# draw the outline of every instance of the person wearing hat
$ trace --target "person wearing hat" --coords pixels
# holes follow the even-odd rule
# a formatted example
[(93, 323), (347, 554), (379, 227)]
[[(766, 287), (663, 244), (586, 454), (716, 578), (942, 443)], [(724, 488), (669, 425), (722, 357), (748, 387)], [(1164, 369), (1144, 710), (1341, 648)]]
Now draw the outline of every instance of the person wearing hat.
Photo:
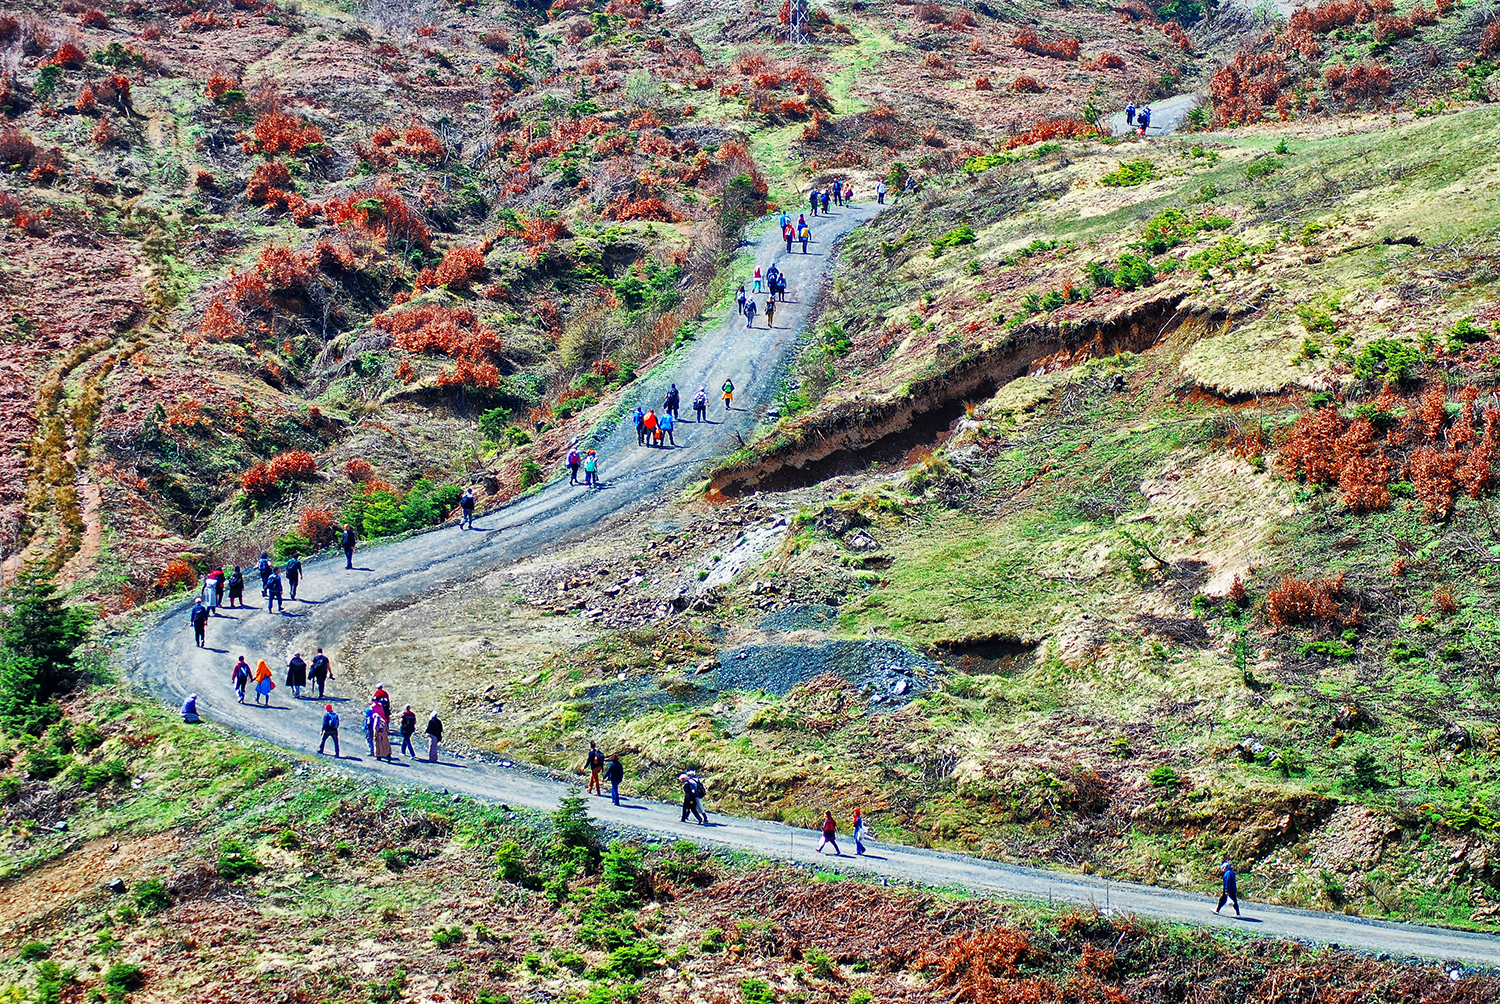
[(198, 724), (201, 720), (197, 712), (196, 705), (197, 693), (189, 693), (181, 706), (181, 715), (184, 722), (190, 724)]
[(1227, 901), (1232, 902), (1237, 916), (1241, 916), (1237, 895), (1237, 875), (1230, 861), (1226, 859), (1221, 866), (1222, 892), (1215, 910), (1216, 915), (1221, 910)]
[(331, 738), (335, 746), (335, 759), (341, 758), (339, 743), (339, 717), (334, 711), (333, 707), (331, 703), (325, 705), (325, 714), (322, 721), (322, 737), (318, 751), (320, 755), (324, 754), (326, 743)]
[(438, 763), (438, 748), (443, 732), (443, 727), (438, 715), (438, 711), (433, 708), (425, 730), (429, 739), (428, 758), (428, 763)]

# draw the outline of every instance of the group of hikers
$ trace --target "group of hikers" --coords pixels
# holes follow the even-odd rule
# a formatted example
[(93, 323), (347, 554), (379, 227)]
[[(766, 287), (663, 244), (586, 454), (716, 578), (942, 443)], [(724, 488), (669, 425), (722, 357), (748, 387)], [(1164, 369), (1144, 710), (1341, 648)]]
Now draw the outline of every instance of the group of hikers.
[[(368, 706), (365, 710), (364, 732), (370, 756), (393, 763), (391, 740), (392, 701), (382, 682), (377, 682)], [(412, 741), (417, 729), (418, 717), (410, 704), (406, 704), (396, 727), (401, 739), (400, 752), (414, 760), (419, 757)], [(438, 749), (443, 733), (443, 726), (437, 710), (432, 709), (424, 731), (427, 738), (426, 760), (430, 763), (438, 763)], [(318, 750), (321, 755), (329, 738), (333, 740), (335, 758), (339, 758), (339, 716), (335, 713), (331, 704), (326, 704), (322, 725), (322, 739)]]
[[(676, 446), (674, 432), (680, 421), (680, 405), (681, 395), (677, 385), (672, 383), (659, 409), (646, 409), (638, 405), (631, 418), (637, 434), (638, 445), (661, 448)], [(694, 395), (692, 402), (695, 423), (707, 423), (707, 388), (701, 385)], [(732, 378), (727, 378), (721, 388), (721, 396), (727, 411), (732, 409), (734, 386)], [(575, 463), (578, 447), (576, 442), (569, 452), (568, 464), (573, 474), (573, 483), (577, 484)]]
[(1151, 120), (1151, 110), (1148, 104), (1137, 109), (1133, 101), (1128, 101), (1125, 109), (1125, 113), (1127, 126), (1138, 132), (1140, 136), (1145, 136)]
[(753, 327), (755, 316), (760, 310), (754, 297), (761, 295), (766, 296), (764, 309), (767, 329), (774, 327), (774, 315), (778, 300), (785, 303), (786, 281), (784, 274), (773, 263), (764, 275), (759, 267), (755, 269), (751, 290), (747, 293), (745, 286), (741, 283), (736, 296), (737, 312), (746, 318), (747, 327)]
[[(309, 700), (313, 697), (312, 690), (316, 689), (316, 699), (324, 699), (327, 681), (332, 679), (331, 663), (320, 646), (310, 663), (304, 659), (301, 652), (296, 652), (288, 662), (284, 682), (298, 700), (304, 699), (303, 690), (307, 690)], [(253, 672), (243, 654), (231, 670), (230, 682), (240, 704), (244, 704), (247, 692), (254, 690), (253, 703), (260, 706), (262, 699), (268, 708), (275, 685), (272, 672), (264, 659), (259, 661)]]

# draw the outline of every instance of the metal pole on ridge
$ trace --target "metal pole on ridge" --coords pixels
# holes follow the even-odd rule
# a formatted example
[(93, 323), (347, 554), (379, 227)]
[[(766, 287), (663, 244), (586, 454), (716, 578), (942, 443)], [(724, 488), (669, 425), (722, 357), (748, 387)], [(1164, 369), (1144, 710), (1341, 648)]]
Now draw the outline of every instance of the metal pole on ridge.
[(789, 0), (789, 45), (804, 45), (808, 43), (806, 27), (807, 23), (807, 15), (806, 0)]

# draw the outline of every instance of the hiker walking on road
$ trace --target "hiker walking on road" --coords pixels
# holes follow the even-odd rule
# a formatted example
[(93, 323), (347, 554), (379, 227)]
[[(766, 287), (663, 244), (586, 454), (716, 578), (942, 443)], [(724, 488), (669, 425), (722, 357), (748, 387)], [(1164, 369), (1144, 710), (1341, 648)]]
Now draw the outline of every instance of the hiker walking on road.
[(633, 417), (638, 436), (638, 445), (644, 445), (646, 441), (645, 414), (644, 410), (638, 406), (635, 411)]
[(195, 599), (193, 607), (190, 612), (190, 623), (194, 632), (196, 647), (206, 647), (206, 628), (209, 617), (209, 612), (200, 596)]
[(589, 772), (589, 779), (586, 793), (602, 796), (602, 784), (601, 775), (605, 765), (604, 755), (599, 751), (595, 742), (591, 741), (585, 764)]
[(883, 180), (876, 183), (877, 205), (885, 205), (886, 186)]
[(211, 616), (216, 616), (221, 592), (220, 582), (223, 572), (216, 570), (209, 573), (205, 578), (202, 596)]
[(588, 450), (584, 460), (585, 486), (597, 488), (598, 484), (597, 456), (595, 450)]
[(646, 412), (643, 422), (646, 433), (648, 446), (655, 445), (657, 439), (657, 430), (659, 422), (654, 410)]
[[(578, 485), (578, 476), (582, 463), (582, 459), (575, 442), (570, 448), (567, 458), (567, 464), (570, 474), (570, 485)], [(638, 424), (638, 444), (639, 446), (640, 432)]]
[(290, 599), (295, 601), (298, 585), (302, 571), (302, 565), (298, 556), (294, 555), (289, 558), (284, 567), (285, 578), (290, 590)]
[(227, 580), (229, 605), (232, 609), (237, 606), (243, 607), (244, 579), (240, 566), (236, 565)]
[(777, 266), (773, 264), (767, 272), (767, 291), (774, 296), (777, 291), (782, 274)]
[(461, 516), (460, 523), (460, 529), (472, 529), (473, 518), (476, 502), (476, 497), (472, 486), (468, 486), (460, 499)]
[(773, 324), (776, 301), (774, 294), (767, 298), (765, 309), (767, 328), (773, 328)]
[(263, 659), (258, 661), (254, 675), (255, 691), (255, 703), (259, 706), (261, 698), (265, 698), (265, 706), (270, 707), (271, 694), (275, 686), (270, 668)]
[(346, 524), (342, 532), (340, 541), (342, 549), (346, 557), (346, 569), (353, 569), (352, 558), (355, 548), (356, 540), (356, 536), (350, 524)]
[(808, 252), (808, 243), (812, 236), (809, 228), (804, 222), (799, 230), (798, 237), (800, 241), (802, 252), (805, 256)]
[(364, 716), (364, 734), (367, 741), (368, 752), (373, 757), (375, 749), (374, 738), (374, 721), (377, 716), (376, 707), (373, 703), (365, 709)]
[(245, 693), (251, 679), (251, 673), (250, 668), (244, 657), (240, 656), (231, 673), (231, 684), (237, 695), (239, 703), (243, 705), (245, 700)]
[(825, 815), (822, 825), (822, 839), (817, 848), (817, 853), (821, 854), (825, 846), (832, 846), (836, 856), (842, 856), (835, 839), (837, 830), (837, 824), (831, 811), (825, 810)]
[(809, 201), (811, 213), (815, 218), (818, 214), (818, 210), (820, 199), (820, 192), (815, 188), (809, 193)]
[(737, 312), (743, 315), (747, 301), (747, 296), (744, 285), (740, 284), (736, 299), (737, 303)]
[(339, 717), (334, 711), (332, 704), (325, 704), (325, 714), (322, 720), (322, 735), (318, 751), (319, 755), (324, 755), (326, 744), (330, 738), (334, 741), (335, 751), (334, 755), (336, 759), (342, 758), (339, 743)]
[(703, 787), (693, 772), (689, 771), (678, 776), (683, 792), (683, 804), (681, 822), (687, 822), (690, 814), (694, 816), (701, 825), (706, 824), (707, 820), (701, 810), (698, 791)]
[(1136, 108), (1133, 101), (1127, 101), (1124, 111), (1126, 119), (1127, 125), (1133, 127), (1136, 119)]
[(295, 699), (301, 699), (301, 691), (307, 684), (307, 665), (299, 651), (289, 660), (285, 683), (292, 691)]
[(758, 294), (763, 293), (763, 286), (764, 282), (761, 269), (757, 266), (754, 272), (753, 279), (753, 293)]
[(707, 408), (706, 399), (706, 387), (700, 387), (695, 394), (692, 405), (695, 416), (695, 422), (702, 423), (706, 421), (706, 412)]
[(392, 750), (389, 738), (389, 712), (387, 708), (375, 703), (372, 707), (375, 712), (373, 721), (374, 735), (374, 756), (378, 759), (382, 759), (388, 762), (392, 762)]
[(789, 223), (782, 225), (782, 235), (786, 243), (786, 250), (789, 254), (792, 249), (792, 243), (796, 235), (796, 229)]
[(324, 699), (326, 681), (332, 678), (330, 661), (319, 647), (309, 667), (309, 677), (313, 686), (317, 687), (317, 695), (319, 699)]
[(660, 445), (660, 437), (664, 436), (668, 444), (675, 447), (675, 440), (673, 437), (673, 431), (675, 423), (672, 411), (664, 411), (659, 418), (659, 423), (658, 436)]
[(443, 732), (443, 726), (439, 718), (437, 710), (433, 709), (425, 730), (428, 737), (428, 763), (438, 763), (438, 748)]
[(408, 755), (415, 760), (417, 755), (412, 742), (417, 723), (417, 717), (410, 704), (407, 704), (401, 716), (399, 730), (401, 737), (401, 751), (404, 755)]
[(861, 809), (856, 807), (853, 814), (852, 823), (852, 834), (854, 841), (857, 855), (864, 855), (866, 850), (863, 840), (864, 835), (866, 831)]
[(833, 201), (836, 205), (843, 206), (843, 184), (841, 180), (834, 180), (832, 188)]
[(732, 379), (726, 379), (721, 389), (722, 398), (725, 404), (726, 412), (732, 410), (732, 403), (734, 387)]
[(829, 215), (830, 193), (825, 187), (821, 195), (821, 206), (824, 215)]
[(846, 183), (844, 190), (844, 205), (849, 206), (853, 205), (854, 197), (854, 187), (852, 183)]
[(258, 561), (257, 570), (260, 576), (262, 583), (262, 597), (267, 596), (267, 584), (274, 567), (270, 560), (269, 555), (263, 552)]
[(1225, 860), (1221, 866), (1222, 890), (1217, 906), (1214, 912), (1218, 914), (1227, 901), (1232, 901), (1237, 917), (1241, 915), (1237, 895), (1237, 875), (1229, 860)]
[(781, 301), (785, 302), (786, 298), (787, 282), (786, 275), (783, 273), (778, 275), (777, 282), (777, 286), (775, 291)]
[(757, 311), (757, 306), (755, 300), (748, 300), (745, 306), (745, 315), (747, 323), (747, 329), (753, 328), (755, 318)]
[(1138, 114), (1137, 119), (1140, 126), (1140, 136), (1145, 137), (1151, 121), (1151, 110), (1149, 106), (1141, 108)]
[(377, 682), (375, 689), (372, 695), (372, 703), (380, 705), (385, 716), (389, 719), (391, 704), (389, 693), (383, 688), (383, 683)]
[(605, 771), (605, 777), (611, 785), (611, 796), (613, 804), (617, 806), (620, 804), (619, 797), (619, 786), (622, 782), (624, 777), (624, 769), (618, 753), (610, 755)]
[(282, 580), (280, 574), (273, 569), (266, 582), (268, 607), (268, 613), (273, 612), (273, 604), (276, 612), (284, 612)]
[(680, 395), (677, 387), (674, 382), (671, 386), (664, 399), (663, 406), (664, 413), (670, 415), (675, 419), (679, 417)]

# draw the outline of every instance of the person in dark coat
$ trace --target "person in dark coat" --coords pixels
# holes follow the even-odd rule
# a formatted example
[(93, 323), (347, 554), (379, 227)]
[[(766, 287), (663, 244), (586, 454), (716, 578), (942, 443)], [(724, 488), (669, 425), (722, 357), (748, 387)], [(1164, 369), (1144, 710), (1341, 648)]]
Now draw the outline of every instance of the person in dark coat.
[(399, 730), (401, 737), (401, 752), (415, 759), (417, 755), (412, 744), (412, 740), (417, 724), (417, 717), (409, 703), (402, 714), (400, 720)]
[(244, 583), (244, 577), (240, 566), (236, 565), (227, 582), (229, 603), (230, 608), (238, 606), (243, 607)]
[(268, 612), (284, 612), (283, 599), (283, 588), (281, 576), (273, 569), (266, 581), (266, 592), (268, 603)]
[(319, 647), (310, 665), (309, 672), (311, 684), (317, 688), (317, 695), (320, 700), (324, 697), (326, 681), (332, 678), (330, 661)]
[(325, 704), (325, 713), (322, 724), (322, 737), (318, 751), (320, 755), (324, 753), (327, 741), (331, 738), (334, 742), (335, 750), (334, 755), (336, 759), (341, 758), (339, 743), (339, 716), (334, 712), (332, 704)]
[(340, 538), (340, 542), (342, 549), (346, 556), (346, 569), (353, 569), (352, 556), (355, 549), (356, 537), (351, 524), (346, 524), (343, 530)]
[(206, 647), (206, 628), (209, 617), (209, 611), (200, 598), (195, 600), (194, 605), (190, 613), (190, 623), (194, 632), (196, 647)]
[(624, 769), (618, 753), (610, 755), (605, 771), (605, 779), (611, 784), (611, 796), (614, 805), (619, 806), (619, 786), (622, 782), (624, 777)]
[(286, 563), (284, 567), (285, 578), (290, 590), (290, 598), (295, 601), (302, 570), (302, 564), (294, 554)]
[(307, 686), (307, 664), (299, 652), (294, 654), (289, 662), (285, 682), (288, 687), (292, 689), (295, 698), (301, 699), (301, 690)]
[(1237, 895), (1237, 875), (1229, 860), (1225, 860), (1221, 866), (1222, 891), (1215, 911), (1216, 915), (1222, 909), (1226, 902), (1232, 902), (1237, 916), (1241, 916)]
[(443, 732), (443, 726), (439, 718), (437, 710), (433, 709), (425, 730), (428, 737), (428, 755), (427, 759), (429, 763), (438, 763), (438, 748)]

